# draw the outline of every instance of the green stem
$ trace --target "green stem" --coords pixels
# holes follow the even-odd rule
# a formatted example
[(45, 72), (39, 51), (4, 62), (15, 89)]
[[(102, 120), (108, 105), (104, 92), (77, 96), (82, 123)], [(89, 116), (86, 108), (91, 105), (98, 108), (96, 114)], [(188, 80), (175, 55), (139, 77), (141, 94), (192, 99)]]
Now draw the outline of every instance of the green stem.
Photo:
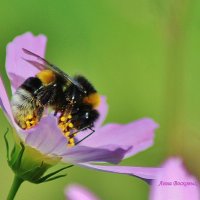
[(9, 194), (7, 198), (7, 200), (13, 200), (19, 188), (20, 187), (24, 180), (15, 175), (11, 188), (9, 192)]

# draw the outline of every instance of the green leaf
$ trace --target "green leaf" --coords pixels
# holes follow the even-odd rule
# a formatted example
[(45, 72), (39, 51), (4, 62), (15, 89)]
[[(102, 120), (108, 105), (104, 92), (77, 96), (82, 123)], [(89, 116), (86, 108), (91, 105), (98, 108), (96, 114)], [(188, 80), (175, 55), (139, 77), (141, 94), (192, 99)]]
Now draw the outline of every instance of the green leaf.
[[(51, 177), (62, 171), (69, 168), (74, 166), (75, 165), (70, 165), (65, 167), (64, 167), (60, 169), (48, 174), (48, 175), (42, 177), (34, 183), (41, 183), (47, 181), (47, 180), (55, 178), (56, 179), (55, 177)], [(67, 176), (65, 175), (58, 175), (61, 176)], [(56, 177), (58, 177), (57, 175)]]

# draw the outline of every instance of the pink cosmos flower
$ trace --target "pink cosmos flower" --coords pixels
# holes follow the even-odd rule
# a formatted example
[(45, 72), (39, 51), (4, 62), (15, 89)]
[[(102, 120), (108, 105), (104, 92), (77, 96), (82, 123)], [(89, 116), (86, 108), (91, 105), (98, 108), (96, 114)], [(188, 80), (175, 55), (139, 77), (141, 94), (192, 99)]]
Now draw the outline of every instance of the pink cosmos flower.
[[(153, 183), (151, 187), (150, 200), (199, 200), (200, 198), (200, 189), (199, 184), (196, 178), (190, 175), (186, 170), (180, 158), (172, 158), (168, 160), (167, 160), (163, 166), (162, 170), (157, 174), (157, 178), (153, 181)], [(87, 189), (77, 184), (73, 184), (75, 185), (70, 185), (65, 189), (65, 193), (66, 199), (71, 200), (98, 200), (98, 198)]]
[[(96, 132), (91, 136), (77, 145), (71, 148), (66, 148), (66, 139), (61, 132), (57, 125), (57, 118), (50, 114), (43, 117), (38, 125), (31, 129), (25, 131), (19, 128), (13, 118), (7, 94), (1, 78), (0, 79), (0, 105), (18, 136), (25, 146), (30, 148), (38, 153), (38, 152), (44, 157), (51, 161), (51, 159), (58, 160), (64, 163), (70, 163), (84, 167), (114, 173), (126, 174), (149, 180), (154, 178), (159, 169), (155, 168), (141, 167), (115, 166), (96, 165), (93, 163), (101, 163), (103, 162), (115, 164), (119, 163), (123, 159), (132, 156), (148, 148), (153, 145), (154, 135), (155, 129), (159, 126), (151, 119), (145, 118), (124, 125), (116, 124), (108, 124), (102, 127), (102, 123), (106, 116), (108, 108), (105, 97), (101, 97), (101, 104), (98, 109), (101, 116), (95, 124), (95, 128)], [(17, 37), (7, 46), (6, 59), (6, 70), (11, 83), (12, 94), (28, 77), (34, 76), (39, 70), (28, 63), (23, 58), (28, 59), (29, 55), (25, 55), (22, 50), (23, 47), (43, 57), (45, 53), (46, 39), (45, 35), (34, 36), (30, 33), (26, 33)], [(86, 131), (78, 134), (79, 139), (84, 137), (89, 133)]]
[(167, 160), (162, 167), (162, 169), (157, 175), (157, 177), (153, 182), (151, 189), (150, 196), (150, 200), (199, 200), (200, 198), (200, 187), (198, 182), (196, 178), (189, 174), (185, 168), (183, 163), (181, 159), (177, 158), (172, 158), (168, 160)]

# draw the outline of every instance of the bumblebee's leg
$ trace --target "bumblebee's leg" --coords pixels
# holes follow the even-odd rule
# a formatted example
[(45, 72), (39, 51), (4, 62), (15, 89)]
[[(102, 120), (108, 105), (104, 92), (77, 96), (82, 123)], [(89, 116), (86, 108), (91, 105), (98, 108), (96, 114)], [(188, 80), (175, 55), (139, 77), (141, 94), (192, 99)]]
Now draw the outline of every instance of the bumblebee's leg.
[(67, 145), (68, 147), (72, 147), (76, 145), (75, 140), (75, 138), (74, 138), (77, 134), (78, 133), (81, 131), (85, 130), (85, 129), (89, 127), (85, 127), (77, 131), (70, 134), (70, 128), (68, 134), (66, 136), (68, 142)]
[(54, 116), (57, 116), (58, 111), (57, 110), (54, 112)]
[(80, 143), (89, 137), (94, 133), (95, 133), (95, 129), (94, 131), (90, 126), (89, 128), (91, 131), (91, 133), (86, 136), (82, 139), (76, 143), (74, 144), (76, 145)]
[[(95, 131), (96, 130), (94, 130), (90, 127), (85, 127), (81, 129), (76, 132), (71, 134), (72, 135), (69, 135), (68, 145), (71, 146), (71, 142), (73, 144), (75, 145), (72, 145), (72, 146), (76, 145), (80, 143), (92, 135)], [(86, 129), (87, 128), (91, 130), (91, 133), (90, 133), (79, 141), (75, 143), (74, 137), (78, 134), (76, 133), (78, 133)]]
[(75, 146), (75, 141), (74, 136), (72, 133), (71, 135), (67, 137), (67, 142), (68, 140), (67, 145), (67, 147), (71, 147)]

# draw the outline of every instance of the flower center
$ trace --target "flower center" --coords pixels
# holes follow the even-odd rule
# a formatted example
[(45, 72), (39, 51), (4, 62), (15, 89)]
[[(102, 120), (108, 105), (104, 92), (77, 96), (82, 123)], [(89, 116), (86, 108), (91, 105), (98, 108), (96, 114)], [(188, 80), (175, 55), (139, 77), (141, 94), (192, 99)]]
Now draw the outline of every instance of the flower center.
[(35, 126), (38, 122), (38, 118), (35, 116), (30, 114), (26, 116), (24, 121), (26, 122), (22, 125), (22, 129), (29, 129)]
[(75, 146), (75, 141), (74, 136), (77, 134), (73, 132), (76, 132), (76, 129), (75, 129), (73, 124), (71, 120), (72, 118), (71, 114), (64, 113), (60, 116), (59, 120), (58, 125), (61, 130), (63, 134), (66, 138), (68, 141), (67, 147), (71, 147)]

